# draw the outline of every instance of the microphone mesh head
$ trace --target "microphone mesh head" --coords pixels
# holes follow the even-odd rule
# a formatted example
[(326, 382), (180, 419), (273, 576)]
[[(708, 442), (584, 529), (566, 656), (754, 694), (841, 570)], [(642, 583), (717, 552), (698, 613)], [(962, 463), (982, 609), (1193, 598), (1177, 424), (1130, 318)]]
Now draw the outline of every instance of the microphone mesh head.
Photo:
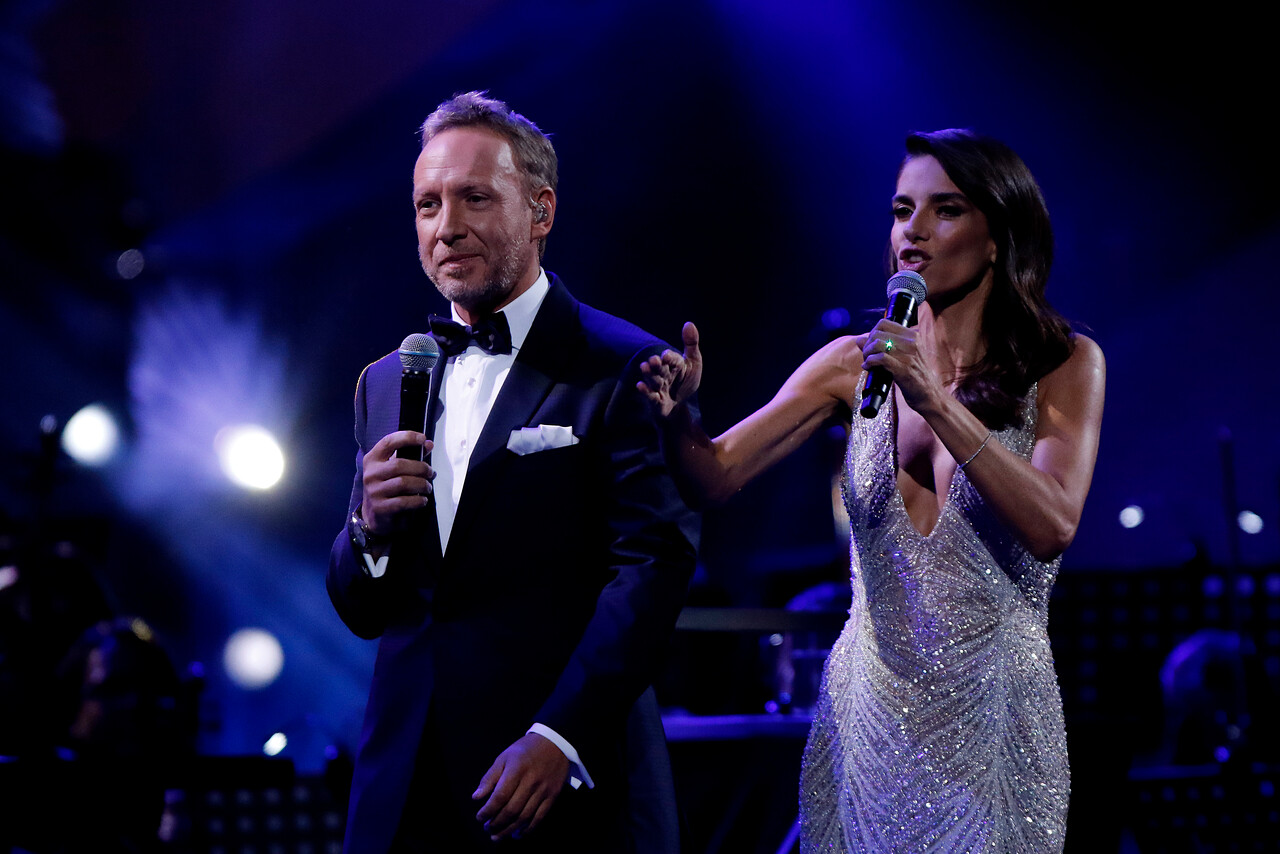
[(890, 299), (896, 291), (906, 291), (919, 303), (924, 302), (927, 296), (927, 290), (924, 278), (918, 273), (911, 271), (899, 271), (889, 278), (887, 285), (887, 295)]
[(413, 333), (404, 339), (399, 349), (399, 357), (404, 369), (420, 372), (429, 372), (434, 366), (440, 355), (439, 347), (436, 341), (428, 335), (420, 333)]

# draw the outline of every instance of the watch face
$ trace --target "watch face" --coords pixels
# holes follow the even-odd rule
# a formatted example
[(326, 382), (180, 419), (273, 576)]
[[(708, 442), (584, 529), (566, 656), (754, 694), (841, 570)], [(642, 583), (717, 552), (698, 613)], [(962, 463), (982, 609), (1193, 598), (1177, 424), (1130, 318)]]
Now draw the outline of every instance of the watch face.
[(361, 516), (359, 506), (348, 519), (348, 527), (349, 535), (354, 545), (362, 551), (367, 551), (372, 547), (389, 541), (389, 536), (374, 534), (368, 530)]
[(348, 522), (349, 535), (353, 543), (359, 548), (363, 550), (367, 547), (367, 535), (359, 515), (359, 509), (353, 513)]

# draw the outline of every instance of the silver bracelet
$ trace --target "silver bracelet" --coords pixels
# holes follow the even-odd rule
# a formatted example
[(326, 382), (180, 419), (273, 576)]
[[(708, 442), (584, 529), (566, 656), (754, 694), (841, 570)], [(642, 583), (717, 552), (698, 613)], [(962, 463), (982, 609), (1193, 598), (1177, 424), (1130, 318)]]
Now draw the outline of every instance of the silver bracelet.
[(968, 459), (958, 465), (957, 471), (962, 470), (977, 457), (980, 452), (984, 449), (994, 433), (990, 430), (979, 447)]

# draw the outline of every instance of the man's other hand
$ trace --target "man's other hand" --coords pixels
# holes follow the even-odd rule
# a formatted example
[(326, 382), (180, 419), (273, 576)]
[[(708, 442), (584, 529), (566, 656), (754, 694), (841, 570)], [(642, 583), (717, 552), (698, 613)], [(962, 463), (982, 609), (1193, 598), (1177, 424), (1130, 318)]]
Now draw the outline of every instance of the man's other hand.
[(534, 830), (547, 814), (567, 782), (570, 764), (563, 752), (550, 740), (536, 733), (528, 733), (500, 754), (481, 780), (471, 798), (486, 801), (475, 816), (494, 840)]

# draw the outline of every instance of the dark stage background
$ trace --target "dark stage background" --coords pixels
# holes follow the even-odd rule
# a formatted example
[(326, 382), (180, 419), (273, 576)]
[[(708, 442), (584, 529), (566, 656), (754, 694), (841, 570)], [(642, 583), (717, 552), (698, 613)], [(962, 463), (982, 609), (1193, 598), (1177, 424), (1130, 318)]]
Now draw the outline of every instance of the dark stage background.
[[(1152, 13), (1008, 3), (672, 2), (222, 2), (16, 0), (0, 5), (0, 342), (10, 379), (0, 414), (0, 577), (5, 665), (36, 662), (43, 677), (4, 678), (3, 754), (20, 755), (56, 729), (57, 663), (79, 630), (101, 616), (138, 617), (175, 668), (170, 707), (186, 715), (182, 739), (203, 757), (259, 757), (272, 733), (288, 736), (267, 777), (289, 759), (301, 774), (338, 779), (357, 736), (375, 648), (349, 634), (331, 610), (322, 584), (328, 547), (341, 525), (352, 473), (351, 397), (359, 371), (446, 308), (417, 265), (409, 195), (418, 124), (438, 102), (461, 90), (486, 89), (551, 132), (561, 159), (560, 207), (545, 262), (583, 300), (674, 340), (684, 319), (698, 321), (709, 361), (701, 404), (710, 428), (724, 428), (754, 409), (842, 322), (860, 331), (882, 305), (889, 199), (906, 132), (965, 125), (1009, 142), (1041, 180), (1059, 240), (1050, 297), (1102, 345), (1110, 368), (1102, 449), (1081, 532), (1066, 558), (1051, 623), (1068, 712), (1075, 774), (1071, 848), (1164, 850), (1143, 824), (1196, 800), (1258, 803), (1252, 825), (1235, 816), (1236, 851), (1277, 836), (1267, 715), (1280, 673), (1280, 390), (1274, 358), (1280, 184), (1264, 130), (1276, 80), (1268, 34), (1224, 6)], [(824, 435), (705, 519), (703, 554), (692, 605), (774, 609), (823, 583), (843, 588), (848, 560), (828, 494), (840, 439)], [(803, 731), (776, 726), (681, 730), (673, 744), (692, 831), (704, 850), (776, 850), (794, 812), (795, 764)], [(705, 715), (760, 714), (777, 698), (775, 659), (823, 639), (761, 623), (752, 631), (682, 631), (663, 695), (670, 706)], [(224, 425), (260, 423), (280, 437), (287, 468), (274, 490), (242, 491), (222, 477), (212, 445)], [(57, 428), (94, 401), (120, 419), (123, 446), (103, 467), (83, 467), (56, 450)], [(280, 678), (257, 691), (237, 687), (223, 669), (224, 644), (240, 628), (269, 630), (285, 656)], [(1178, 682), (1177, 664), (1198, 698), (1176, 708), (1161, 691)], [(1122, 527), (1121, 510), (1142, 507), (1142, 525)], [(1254, 513), (1254, 534), (1236, 525), (1239, 511)], [(1223, 822), (1205, 806), (1205, 834)]]

